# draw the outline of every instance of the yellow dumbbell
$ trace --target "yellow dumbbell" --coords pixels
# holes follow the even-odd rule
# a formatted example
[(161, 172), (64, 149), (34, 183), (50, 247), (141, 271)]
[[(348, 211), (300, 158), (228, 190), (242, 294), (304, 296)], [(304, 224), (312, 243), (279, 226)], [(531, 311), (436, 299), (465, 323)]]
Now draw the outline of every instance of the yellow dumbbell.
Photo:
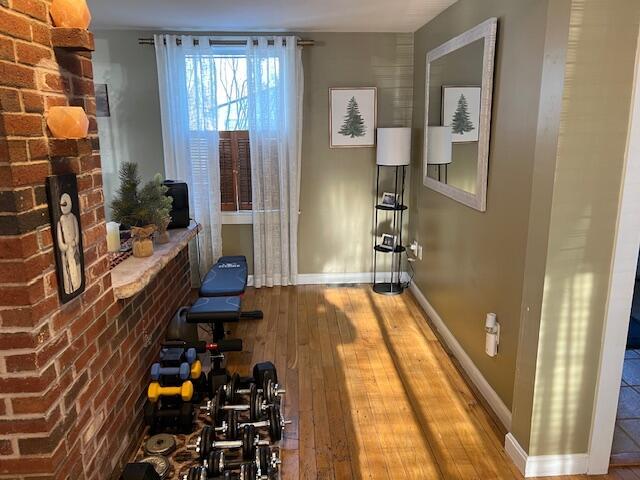
[(157, 382), (151, 383), (148, 388), (148, 397), (151, 402), (156, 403), (161, 396), (181, 396), (183, 401), (190, 401), (193, 395), (194, 389), (191, 381), (186, 381), (181, 386), (171, 387), (163, 387)]
[(202, 365), (200, 361), (201, 360), (195, 360), (191, 366), (191, 379), (198, 380), (202, 373)]

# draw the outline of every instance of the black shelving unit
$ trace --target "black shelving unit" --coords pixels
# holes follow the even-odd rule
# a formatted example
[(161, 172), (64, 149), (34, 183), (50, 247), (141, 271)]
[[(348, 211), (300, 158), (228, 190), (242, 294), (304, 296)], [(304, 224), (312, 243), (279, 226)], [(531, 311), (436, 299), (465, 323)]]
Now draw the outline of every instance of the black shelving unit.
[[(407, 165), (393, 166), (377, 165), (375, 209), (373, 230), (375, 238), (373, 251), (373, 289), (376, 293), (390, 295), (401, 294), (404, 289), (401, 277), (402, 256), (406, 249), (402, 240), (403, 215), (407, 207), (404, 203), (404, 197), (406, 170)], [(394, 207), (380, 204), (380, 176), (382, 168), (387, 169), (395, 169), (394, 193), (400, 202)], [(382, 262), (389, 263), (391, 276), (389, 281), (378, 282), (379, 255), (386, 259), (390, 257), (390, 262)], [(385, 248), (377, 243), (383, 233), (396, 236), (397, 240), (396, 246), (393, 250)], [(391, 222), (391, 231), (379, 231), (379, 212), (384, 212), (384, 215), (392, 215)]]

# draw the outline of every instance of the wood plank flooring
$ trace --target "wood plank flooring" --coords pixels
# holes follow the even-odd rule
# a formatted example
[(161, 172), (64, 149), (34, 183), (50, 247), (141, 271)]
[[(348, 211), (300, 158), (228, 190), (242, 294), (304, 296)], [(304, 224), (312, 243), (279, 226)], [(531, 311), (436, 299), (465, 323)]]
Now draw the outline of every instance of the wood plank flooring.
[[(228, 355), (229, 369), (248, 376), (254, 362), (270, 360), (276, 364), (280, 382), (286, 386), (285, 414), (292, 423), (284, 434), (282, 456), (282, 479), (291, 479), (518, 479), (523, 478), (507, 457), (502, 446), (504, 433), (478, 401), (433, 332), (424, 314), (410, 292), (394, 297), (374, 295), (369, 286), (305, 286), (254, 290), (247, 289), (243, 309), (261, 308), (265, 314), (263, 321), (245, 320), (237, 325), (233, 335), (244, 339), (245, 352)], [(625, 480), (640, 480), (640, 469), (620, 468), (611, 470), (609, 475), (595, 478)], [(588, 478), (576, 476), (564, 479)]]

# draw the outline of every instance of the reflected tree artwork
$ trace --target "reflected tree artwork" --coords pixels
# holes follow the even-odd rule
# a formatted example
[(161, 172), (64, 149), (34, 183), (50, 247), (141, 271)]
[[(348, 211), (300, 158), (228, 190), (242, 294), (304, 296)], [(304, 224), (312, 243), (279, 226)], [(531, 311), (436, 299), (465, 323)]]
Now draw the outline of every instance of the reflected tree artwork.
[(481, 87), (477, 86), (442, 86), (442, 126), (451, 126), (452, 132), (452, 143), (458, 143), (477, 142), (479, 138), (480, 109), (481, 91)]
[(473, 131), (475, 128), (471, 120), (470, 121), (469, 113), (467, 107), (467, 101), (464, 95), (465, 94), (461, 94), (458, 102), (458, 106), (454, 114), (451, 127), (454, 134), (462, 134)]

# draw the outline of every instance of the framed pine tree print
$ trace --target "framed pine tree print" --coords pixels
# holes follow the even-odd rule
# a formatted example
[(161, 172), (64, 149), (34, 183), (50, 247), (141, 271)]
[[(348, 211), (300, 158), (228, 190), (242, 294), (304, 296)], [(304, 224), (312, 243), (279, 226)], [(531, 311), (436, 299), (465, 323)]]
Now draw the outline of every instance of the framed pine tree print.
[(329, 88), (329, 139), (331, 148), (370, 147), (375, 147), (375, 139), (377, 116), (377, 87), (340, 88)]
[(451, 126), (452, 132), (452, 143), (458, 143), (477, 142), (479, 138), (480, 110), (481, 100), (481, 87), (477, 86), (442, 86), (442, 126)]

